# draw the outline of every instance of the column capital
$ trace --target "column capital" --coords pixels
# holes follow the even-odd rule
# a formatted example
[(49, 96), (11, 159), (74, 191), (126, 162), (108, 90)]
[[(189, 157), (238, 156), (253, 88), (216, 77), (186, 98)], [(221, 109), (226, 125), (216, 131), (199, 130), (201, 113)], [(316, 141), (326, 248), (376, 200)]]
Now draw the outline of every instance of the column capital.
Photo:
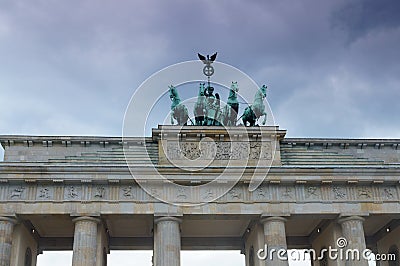
[(74, 219), (73, 217), (72, 222), (75, 223), (79, 221), (91, 221), (96, 223), (98, 224), (102, 221), (98, 218), (97, 218), (89, 216), (80, 216), (75, 218)]
[(15, 218), (14, 217), (0, 216), (0, 221), (6, 221), (14, 224), (18, 223), (18, 220)]
[(157, 218), (154, 220), (155, 224), (158, 224), (160, 222), (167, 221), (171, 221), (178, 222), (180, 224), (182, 221), (182, 219), (177, 217), (171, 216), (165, 216)]
[(281, 222), (285, 223), (287, 220), (286, 218), (279, 216), (271, 216), (265, 217), (265, 216), (263, 217), (262, 215), (260, 222), (263, 224), (270, 222)]
[(341, 224), (348, 221), (359, 221), (364, 222), (365, 220), (366, 219), (362, 217), (357, 215), (353, 215), (351, 216), (345, 216), (339, 217), (338, 222), (340, 224)]

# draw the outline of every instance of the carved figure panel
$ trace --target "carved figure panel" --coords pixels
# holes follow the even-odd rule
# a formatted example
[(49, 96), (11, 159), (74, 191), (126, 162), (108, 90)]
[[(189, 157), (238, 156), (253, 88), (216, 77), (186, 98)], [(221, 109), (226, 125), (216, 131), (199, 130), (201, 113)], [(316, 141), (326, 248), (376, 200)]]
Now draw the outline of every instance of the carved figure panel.
[(333, 186), (332, 188), (333, 198), (336, 200), (345, 200), (347, 197), (346, 188), (341, 186)]
[(321, 194), (320, 187), (314, 186), (306, 186), (305, 189), (305, 198), (308, 199), (321, 199)]
[(92, 195), (95, 200), (99, 200), (104, 199), (107, 197), (107, 191), (105, 186), (94, 186), (92, 190)]
[(9, 199), (14, 200), (18, 200), (25, 199), (26, 197), (26, 187), (22, 186), (12, 186), (11, 188), (10, 186)]
[(80, 200), (82, 196), (81, 187), (81, 186), (72, 185), (68, 185), (67, 187), (66, 185), (64, 192), (64, 196), (65, 200)]
[(37, 189), (37, 193), (36, 198), (39, 200), (50, 200), (54, 198), (54, 191), (53, 187), (49, 186), (39, 186)]
[(125, 200), (128, 199), (135, 199), (137, 197), (135, 189), (135, 187), (131, 185), (127, 185), (129, 186), (122, 186), (120, 190), (120, 195), (121, 199)]
[(194, 160), (199, 158), (208, 160), (212, 159), (219, 160), (248, 160), (246, 159), (254, 160), (263, 159), (270, 160), (272, 157), (271, 142), (247, 142), (239, 141), (235, 142), (221, 141), (211, 142), (213, 141), (204, 141), (200, 142), (192, 141), (184, 141), (180, 142), (174, 141), (168, 141), (166, 147), (166, 153), (168, 157), (173, 160), (180, 160), (187, 159)]

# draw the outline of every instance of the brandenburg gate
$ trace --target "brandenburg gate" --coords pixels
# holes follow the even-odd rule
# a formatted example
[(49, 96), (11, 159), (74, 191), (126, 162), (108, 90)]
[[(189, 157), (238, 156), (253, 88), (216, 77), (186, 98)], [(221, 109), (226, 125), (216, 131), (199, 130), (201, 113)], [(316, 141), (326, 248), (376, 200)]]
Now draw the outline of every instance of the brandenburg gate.
[[(106, 265), (107, 254), (111, 250), (153, 250), (153, 264), (159, 266), (180, 266), (180, 250), (241, 250), (246, 258), (246, 266), (265, 265), (289, 265), (286, 260), (259, 260), (257, 253), (267, 245), (269, 249), (315, 249), (318, 253), (322, 248), (337, 247), (337, 239), (344, 238), (348, 248), (363, 250), (368, 248), (376, 253), (397, 254), (400, 243), (400, 185), (400, 140), (352, 139), (285, 138), (286, 131), (272, 126), (237, 128), (228, 142), (223, 128), (215, 126), (158, 126), (148, 138), (91, 137), (1, 136), (1, 144), (5, 150), (4, 162), (0, 162), (0, 265), (35, 265), (37, 255), (46, 250), (73, 250), (73, 266)], [(182, 157), (194, 158), (198, 155), (202, 137), (215, 144), (214, 159), (205, 169), (195, 172), (175, 168), (170, 161)], [(267, 175), (256, 189), (249, 191), (250, 178), (256, 169), (251, 160), (259, 158), (272, 162)], [(240, 170), (243, 174), (226, 193), (214, 199), (222, 187), (230, 183), (229, 178), (218, 181), (212, 186), (203, 189), (201, 185), (211, 181), (222, 169), (229, 175)], [(159, 181), (153, 174), (154, 169), (165, 175), (172, 184), (182, 184), (176, 191), (166, 180)], [(315, 265), (344, 265), (343, 260), (315, 260)], [(139, 180), (132, 178), (128, 165), (145, 178)], [(243, 155), (251, 159), (244, 168), (239, 164)], [(361, 258), (346, 265), (367, 265)], [(270, 145), (276, 145), (275, 157), (271, 158)], [(239, 148), (230, 153), (227, 145)], [(262, 135), (268, 140), (263, 144), (259, 140)], [(173, 136), (179, 136), (179, 149)], [(235, 162), (231, 165), (226, 165), (227, 158)], [(380, 265), (397, 265), (382, 261)], [(245, 137), (247, 145), (241, 145)], [(163, 200), (156, 199), (164, 195)]]
[[(171, 105), (171, 125), (159, 125), (144, 137), (125, 134), (121, 137), (55, 136), (0, 136), (0, 142), (5, 151), (4, 161), (0, 162), (0, 266), (35, 266), (37, 255), (44, 251), (73, 250), (72, 266), (107, 266), (107, 254), (112, 250), (153, 250), (153, 266), (180, 266), (180, 250), (240, 250), (245, 257), (246, 266), (287, 265), (293, 250), (306, 249), (314, 265), (368, 265), (365, 254), (394, 255), (396, 260), (378, 260), (379, 265), (399, 265), (400, 227), (400, 139), (286, 138), (286, 131), (276, 126), (256, 125), (258, 118), (264, 115), (264, 125), (267, 117), (264, 102), (267, 87), (256, 88), (254, 102), (246, 107), (238, 120), (238, 82), (232, 82), (226, 107), (211, 85), (210, 77), (214, 72), (216, 53), (210, 57), (199, 55), (201, 62), (177, 65), (185, 78), (191, 78), (191, 73), (185, 72), (203, 63), (208, 83), (200, 83), (199, 94), (194, 109), (194, 119), (190, 118), (188, 108), (181, 102), (177, 87), (169, 86)], [(128, 108), (126, 120), (137, 121), (146, 115), (141, 113), (147, 106), (143, 99), (160, 96), (152, 91), (161, 81), (150, 82), (146, 89), (135, 91), (140, 97)], [(222, 64), (216, 65), (228, 74), (235, 70)], [(172, 74), (168, 68), (161, 76), (162, 83)], [(240, 118), (244, 123), (237, 125)]]

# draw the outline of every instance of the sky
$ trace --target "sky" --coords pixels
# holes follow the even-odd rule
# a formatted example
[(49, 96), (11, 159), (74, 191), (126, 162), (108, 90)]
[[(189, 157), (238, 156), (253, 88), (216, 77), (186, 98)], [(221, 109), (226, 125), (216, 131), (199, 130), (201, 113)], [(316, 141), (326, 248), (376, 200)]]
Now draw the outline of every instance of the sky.
[(132, 94), (150, 75), (172, 64), (197, 59), (197, 52), (204, 54), (218, 53), (217, 61), (234, 66), (246, 73), (258, 84), (267, 84), (269, 89), (267, 96), (276, 124), (287, 131), (287, 137), (366, 138), (400, 138), (400, 48), (400, 2), (395, 0), (355, 0), (315, 1), (256, 0), (244, 1), (230, 0), (108, 1), (100, 0), (60, 1), (0, 0), (0, 134), (53, 135), (90, 135), (121, 136), (124, 114)]

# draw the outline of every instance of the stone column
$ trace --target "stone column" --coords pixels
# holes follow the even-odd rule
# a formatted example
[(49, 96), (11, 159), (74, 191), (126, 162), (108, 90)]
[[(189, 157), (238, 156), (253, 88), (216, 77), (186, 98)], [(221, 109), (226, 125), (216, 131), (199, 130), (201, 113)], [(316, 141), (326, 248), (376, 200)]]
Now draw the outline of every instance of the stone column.
[[(264, 228), (265, 245), (264, 250), (267, 256), (265, 261), (265, 265), (270, 266), (288, 266), (287, 253), (287, 248), (285, 228), (285, 224), (286, 220), (285, 218), (276, 216), (277, 217), (270, 217), (262, 219), (261, 222), (263, 224)], [(280, 259), (279, 256), (287, 259)], [(265, 250), (265, 247), (267, 247), (267, 250)]]
[(347, 243), (343, 249), (344, 251), (349, 250), (358, 250), (360, 255), (360, 259), (352, 260), (346, 259), (346, 266), (368, 266), (368, 262), (362, 258), (362, 252), (366, 249), (366, 245), (364, 231), (363, 226), (364, 218), (357, 216), (350, 216), (348, 217), (344, 217), (338, 220), (338, 222), (342, 228), (343, 237), (346, 239)]
[(73, 247), (73, 255), (72, 266), (96, 266), (97, 239), (97, 227), (100, 220), (96, 218), (86, 216), (82, 216), (74, 219), (75, 227)]
[(181, 237), (180, 234), (180, 224), (182, 220), (178, 218), (170, 216), (155, 219), (155, 223), (156, 227), (154, 238), (154, 252), (155, 266), (180, 266)]
[(0, 266), (9, 266), (10, 264), (11, 257), (12, 237), (14, 226), (17, 222), (16, 219), (7, 217), (0, 216)]

